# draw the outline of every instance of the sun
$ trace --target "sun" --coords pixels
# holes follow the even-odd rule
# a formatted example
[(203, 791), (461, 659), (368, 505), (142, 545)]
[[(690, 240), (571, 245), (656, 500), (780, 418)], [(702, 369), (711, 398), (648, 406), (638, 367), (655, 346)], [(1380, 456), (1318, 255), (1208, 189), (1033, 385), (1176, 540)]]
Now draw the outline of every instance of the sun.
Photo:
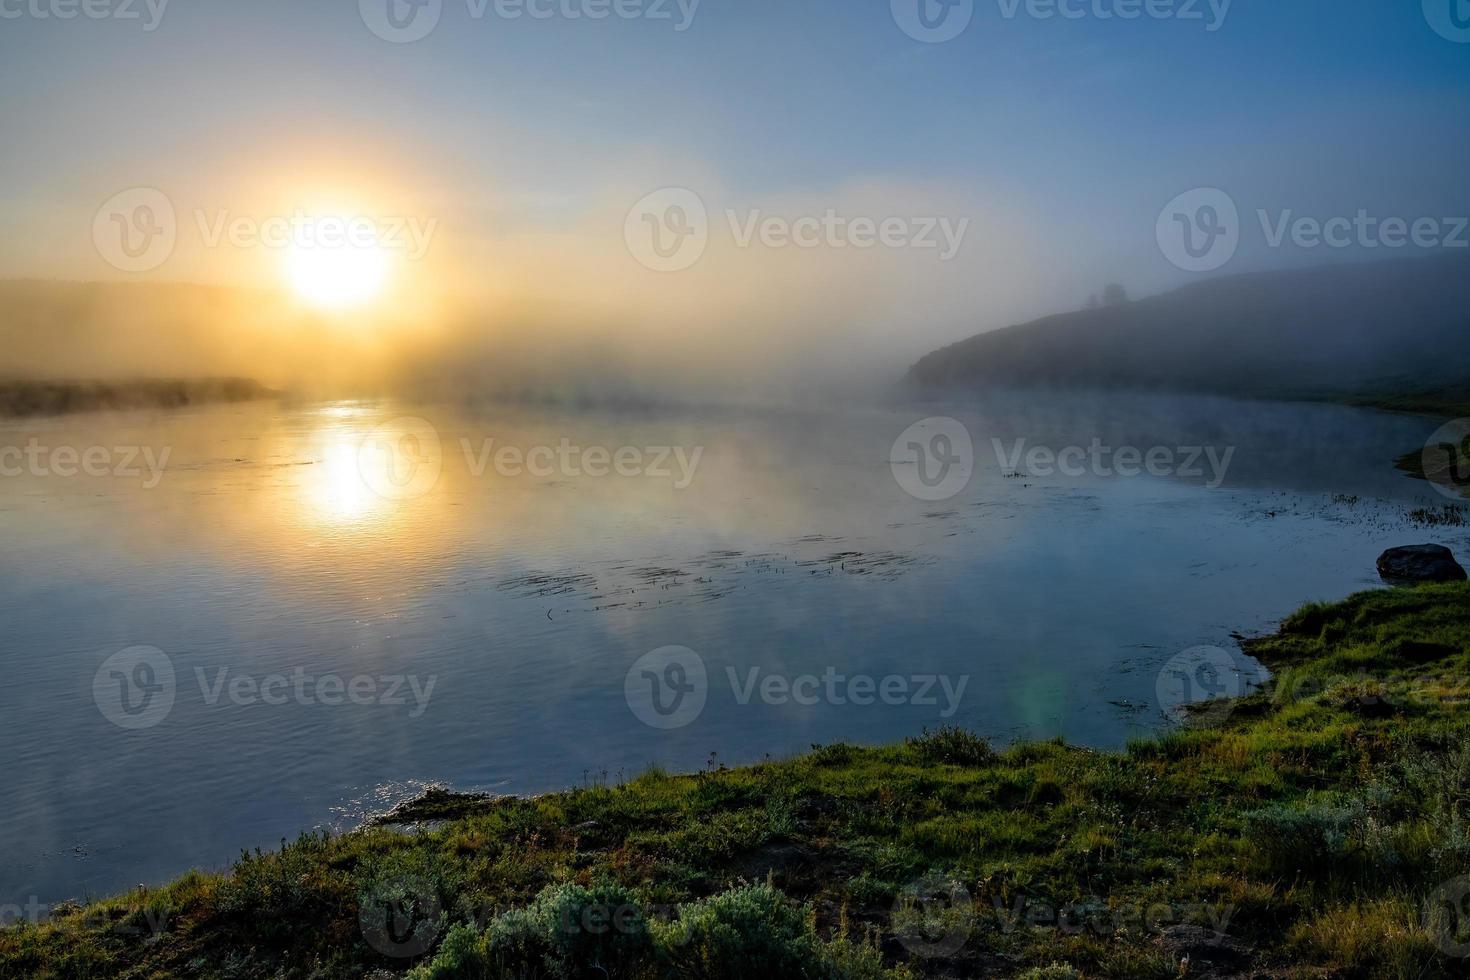
[(285, 271), (292, 288), (305, 301), (322, 309), (340, 310), (362, 305), (378, 296), (387, 284), (390, 262), (388, 252), (381, 245), (345, 242), (328, 245), (309, 243), (295, 243), (288, 249), (285, 259)]

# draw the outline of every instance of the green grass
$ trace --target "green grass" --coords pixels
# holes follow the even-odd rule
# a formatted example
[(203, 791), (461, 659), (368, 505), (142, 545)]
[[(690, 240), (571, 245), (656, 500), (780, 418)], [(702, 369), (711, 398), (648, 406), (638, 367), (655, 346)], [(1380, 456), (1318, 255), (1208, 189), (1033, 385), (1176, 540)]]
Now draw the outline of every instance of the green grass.
[[(526, 799), (433, 797), (398, 816), (433, 819), (413, 833), (385, 824), (338, 836), (305, 836), (276, 853), (244, 855), (228, 874), (191, 874), (170, 885), (56, 913), (51, 922), (0, 931), (0, 976), (322, 978), (413, 974), (415, 980), (515, 977), (658, 977), (885, 978), (944, 976), (1167, 978), (1264, 973), (1275, 977), (1434, 978), (1462, 976), (1470, 962), (1448, 954), (1470, 946), (1453, 883), (1470, 871), (1470, 584), (1372, 592), (1298, 611), (1275, 636), (1249, 643), (1249, 652), (1272, 667), (1277, 679), (1211, 728), (1182, 728), (1108, 754), (1048, 741), (994, 751), (979, 738), (952, 729), (884, 747), (825, 746), (792, 760), (678, 776), (653, 771), (630, 782)], [(387, 904), (405, 915), (393, 933), (363, 911)]]
[(1465, 398), (1463, 385), (1434, 385), (1422, 386), (1416, 390), (1410, 384), (1396, 384), (1392, 393), (1378, 392), (1349, 394), (1341, 397), (1341, 401), (1354, 406), (1376, 408), (1386, 411), (1451, 418), (1460, 418), (1470, 416), (1470, 401)]

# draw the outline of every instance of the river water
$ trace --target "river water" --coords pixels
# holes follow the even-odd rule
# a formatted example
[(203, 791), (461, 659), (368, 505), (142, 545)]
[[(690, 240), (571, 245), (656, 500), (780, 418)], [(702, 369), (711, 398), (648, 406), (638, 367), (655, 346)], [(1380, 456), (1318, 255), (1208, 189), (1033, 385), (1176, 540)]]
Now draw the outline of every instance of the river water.
[[(563, 409), (380, 402), (242, 405), (0, 423), (0, 608), (0, 710), (8, 745), (0, 760), (0, 903), (52, 902), (166, 880), (191, 867), (224, 868), (237, 853), (316, 827), (346, 828), (433, 783), (519, 795), (618, 778), (658, 765), (677, 771), (778, 756), (843, 739), (874, 744), (957, 723), (1001, 742), (1057, 736), (1109, 748), (1168, 725), (1164, 688), (1177, 657), (1202, 647), (1238, 656), (1235, 635), (1264, 631), (1299, 605), (1377, 586), (1373, 558), (1388, 545), (1434, 542), (1470, 549), (1464, 528), (1419, 527), (1408, 512), (1443, 499), (1391, 467), (1393, 457), (1424, 444), (1437, 422), (1338, 407), (1172, 398), (994, 396), (961, 403), (830, 409)], [(904, 432), (926, 417), (954, 418), (974, 447), (963, 460), (945, 421)], [(944, 481), (915, 455), (910, 446), (961, 466)], [(1156, 465), (1128, 466), (1127, 446)]]

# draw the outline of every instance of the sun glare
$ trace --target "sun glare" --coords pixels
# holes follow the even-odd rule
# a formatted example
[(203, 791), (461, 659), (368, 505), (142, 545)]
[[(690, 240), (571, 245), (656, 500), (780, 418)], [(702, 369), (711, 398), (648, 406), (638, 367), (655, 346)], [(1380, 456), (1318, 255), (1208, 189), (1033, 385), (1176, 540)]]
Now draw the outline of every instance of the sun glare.
[(385, 287), (389, 269), (389, 255), (380, 245), (361, 245), (348, 243), (332, 246), (295, 244), (287, 252), (285, 263), (286, 274), (295, 292), (306, 302), (323, 309), (342, 309), (357, 306), (376, 297)]

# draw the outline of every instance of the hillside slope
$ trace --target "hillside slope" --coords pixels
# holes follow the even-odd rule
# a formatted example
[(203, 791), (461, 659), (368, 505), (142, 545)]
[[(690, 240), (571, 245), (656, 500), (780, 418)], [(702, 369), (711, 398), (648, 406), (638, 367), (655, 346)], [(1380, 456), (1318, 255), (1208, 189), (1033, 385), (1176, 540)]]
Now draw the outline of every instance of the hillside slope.
[(1470, 377), (1470, 255), (1447, 256), (1235, 276), (1209, 280), (1140, 301), (1053, 316), (973, 337), (925, 356), (909, 371), (909, 383), (924, 388), (1007, 386), (1118, 387), (1205, 391), (1210, 393), (1373, 401), (1376, 391), (1418, 392), (1404, 408), (1445, 396)]

